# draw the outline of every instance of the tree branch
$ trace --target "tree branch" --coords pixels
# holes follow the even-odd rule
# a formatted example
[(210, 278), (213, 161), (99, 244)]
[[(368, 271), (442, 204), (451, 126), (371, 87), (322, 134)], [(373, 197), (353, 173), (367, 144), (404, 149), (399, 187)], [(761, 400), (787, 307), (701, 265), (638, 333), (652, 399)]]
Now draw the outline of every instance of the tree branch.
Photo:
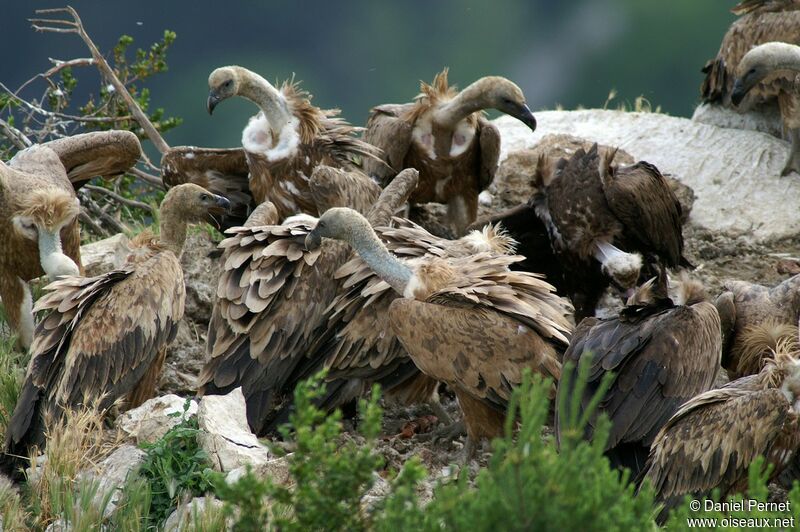
[(77, 12), (72, 7), (68, 6), (64, 8), (36, 10), (36, 14), (46, 14), (65, 13), (72, 17), (73, 21), (60, 19), (30, 19), (34, 29), (38, 31), (56, 33), (75, 33), (83, 40), (90, 52), (99, 71), (113, 86), (115, 90), (126, 104), (134, 118), (138, 122), (160, 153), (164, 154), (169, 150), (169, 146), (137, 103), (130, 94), (125, 86), (119, 79), (87, 33)]
[(33, 144), (31, 140), (19, 130), (9, 124), (0, 117), (0, 129), (5, 137), (9, 139), (17, 148), (24, 149)]
[(156, 216), (155, 209), (150, 205), (146, 203), (126, 198), (110, 190), (105, 188), (87, 184), (83, 188), (96, 193), (106, 196), (114, 201), (127, 206), (135, 208), (149, 211), (151, 215)]

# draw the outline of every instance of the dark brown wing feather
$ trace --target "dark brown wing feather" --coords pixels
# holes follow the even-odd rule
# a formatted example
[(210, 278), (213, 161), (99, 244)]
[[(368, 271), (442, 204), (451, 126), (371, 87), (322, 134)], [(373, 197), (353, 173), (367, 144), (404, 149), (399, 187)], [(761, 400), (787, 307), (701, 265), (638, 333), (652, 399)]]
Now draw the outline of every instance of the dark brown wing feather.
[(231, 203), (230, 212), (219, 221), (223, 230), (232, 227), (241, 226), (255, 207), (253, 196), (249, 188), (249, 166), (243, 149), (222, 149), (200, 148), (189, 146), (172, 147), (162, 158), (161, 163), (162, 180), (168, 188), (188, 182), (197, 184), (213, 193), (227, 198)]
[(185, 291), (180, 263), (170, 251), (162, 251), (139, 263), (92, 278), (67, 278), (50, 284), (50, 292), (37, 301), (36, 310), (49, 312), (37, 326), (31, 348), (32, 356), (24, 386), (26, 399), (35, 398), (32, 402), (19, 401), (7, 431), (6, 449), (20, 451), (23, 446), (41, 442), (41, 433), (31, 433), (30, 429), (41, 430), (37, 417), (47, 414), (58, 417), (63, 406), (93, 405), (96, 400), (100, 408), (106, 408), (134, 389), (158, 355), (174, 338), (184, 311)]
[[(581, 409), (587, 407), (607, 372), (614, 375), (611, 384), (586, 430), (586, 437), (591, 438), (599, 414), (604, 413), (610, 418), (611, 428), (606, 448), (611, 449), (626, 443), (638, 443), (646, 448), (651, 444), (658, 431), (685, 401), (707, 390), (713, 385), (718, 366), (721, 347), (720, 324), (716, 309), (708, 302), (687, 306), (674, 307), (669, 300), (639, 309), (635, 315), (602, 320), (587, 318), (579, 325), (564, 356), (564, 362), (571, 362), (577, 367), (587, 356), (591, 362), (587, 385), (581, 398)], [(560, 382), (558, 404), (571, 405), (574, 381)], [(564, 419), (558, 415), (557, 436), (561, 432)]]
[(656, 167), (646, 162), (639, 162), (633, 165), (615, 168), (611, 166), (604, 181), (604, 192), (610, 208), (625, 227), (627, 233), (634, 236), (638, 243), (637, 248), (643, 251), (654, 251), (667, 266), (674, 267), (680, 264), (683, 251), (683, 241), (680, 204), (665, 179)]
[(110, 179), (124, 173), (136, 164), (142, 153), (140, 142), (134, 133), (127, 131), (112, 130), (108, 131), (84, 133), (51, 141), (43, 144), (57, 153), (75, 190), (78, 189), (91, 179), (98, 176)]
[(383, 150), (383, 163), (370, 159), (365, 159), (363, 163), (364, 170), (371, 176), (375, 178), (384, 186), (399, 172), (405, 167), (405, 158), (411, 144), (411, 139), (413, 124), (403, 118), (415, 104), (387, 104), (374, 107), (369, 116), (363, 137), (364, 141)]
[(478, 177), (478, 190), (485, 190), (492, 182), (497, 170), (500, 156), (501, 140), (500, 133), (497, 127), (482, 116), (479, 116), (476, 134), (478, 135), (480, 144), (480, 167)]

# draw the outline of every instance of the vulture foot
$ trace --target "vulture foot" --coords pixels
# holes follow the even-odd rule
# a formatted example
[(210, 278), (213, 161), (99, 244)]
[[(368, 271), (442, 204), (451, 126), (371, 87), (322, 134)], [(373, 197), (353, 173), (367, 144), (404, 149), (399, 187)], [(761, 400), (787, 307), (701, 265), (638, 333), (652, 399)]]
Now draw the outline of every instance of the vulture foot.
[(446, 426), (452, 425), (453, 423), (452, 419), (438, 399), (430, 401), (429, 406), (434, 415), (438, 418), (439, 422)]
[(428, 433), (416, 435), (415, 438), (419, 441), (430, 441), (435, 443), (441, 441), (451, 441), (460, 436), (466, 433), (465, 421), (461, 420)]

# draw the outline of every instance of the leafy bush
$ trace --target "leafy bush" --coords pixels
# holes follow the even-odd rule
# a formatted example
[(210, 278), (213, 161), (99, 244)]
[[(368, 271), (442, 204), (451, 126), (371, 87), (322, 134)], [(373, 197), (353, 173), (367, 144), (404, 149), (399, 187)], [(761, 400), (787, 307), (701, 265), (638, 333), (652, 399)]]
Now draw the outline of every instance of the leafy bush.
[(151, 444), (141, 445), (147, 455), (138, 473), (148, 482), (151, 499), (149, 515), (150, 519), (157, 523), (163, 522), (175, 508), (179, 501), (188, 496), (200, 496), (213, 489), (212, 472), (207, 454), (199, 447), (197, 436), (199, 432), (197, 417), (186, 417), (190, 402), (187, 398), (184, 408), (183, 419), (179, 424), (169, 430), (162, 438)]

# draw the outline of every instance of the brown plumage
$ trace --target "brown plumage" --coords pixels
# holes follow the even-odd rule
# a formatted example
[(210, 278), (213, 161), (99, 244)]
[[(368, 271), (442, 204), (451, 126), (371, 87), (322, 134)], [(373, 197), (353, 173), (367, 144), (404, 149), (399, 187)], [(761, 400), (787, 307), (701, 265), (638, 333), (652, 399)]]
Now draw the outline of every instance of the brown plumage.
[(490, 108), (497, 109), (521, 120), (533, 130), (536, 122), (519, 87), (503, 77), (484, 77), (459, 92), (449, 85), (447, 68), (435, 77), (432, 85), (421, 83), (421, 92), (413, 103), (380, 105), (372, 109), (363, 139), (383, 150), (383, 161), (364, 160), (364, 169), (385, 184), (399, 171), (410, 166), (420, 171), (420, 184), (411, 199), (411, 203), (438, 202), (447, 204), (447, 221), (456, 236), (461, 236), (476, 216), (478, 194), (493, 181), (500, 152), (500, 132), (481, 115), (480, 111)]
[[(761, 363), (755, 360), (751, 363), (748, 359), (753, 359), (752, 346), (748, 347), (748, 332), (759, 326), (790, 324), (796, 327), (800, 316), (800, 275), (796, 275), (772, 287), (737, 280), (725, 282), (723, 286), (724, 291), (717, 299), (715, 303), (722, 318), (724, 339), (722, 364), (731, 379), (751, 374), (761, 368)], [(771, 335), (785, 336), (779, 331), (772, 330)], [(763, 348), (755, 347), (756, 351), (762, 352)]]
[(203, 220), (209, 211), (224, 210), (229, 202), (191, 183), (170, 189), (161, 206), (161, 238), (156, 238), (148, 231), (133, 239), (131, 253), (124, 267), (96, 277), (66, 277), (49, 285), (48, 292), (37, 302), (36, 310), (48, 313), (36, 327), (27, 374), (17, 404), (6, 431), (5, 451), (7, 455), (6, 466), (13, 465), (16, 457), (25, 456), (30, 445), (44, 445), (44, 418), (58, 419), (64, 408), (95, 405), (105, 409), (124, 396), (128, 407), (137, 406), (153, 394), (169, 343), (173, 340), (184, 311), (185, 289), (179, 258), (189, 222)]
[(655, 487), (656, 497), (665, 504), (665, 510), (658, 518), (663, 521), (667, 511), (681, 501), (684, 495), (691, 494), (701, 497), (717, 487), (723, 499), (730, 493), (744, 493), (748, 484), (748, 467), (757, 456), (766, 456), (766, 465), (774, 466), (769, 478), (775, 478), (788, 465), (800, 443), (800, 427), (798, 423), (798, 409), (800, 397), (800, 366), (793, 355), (797, 345), (783, 343), (760, 373), (733, 381), (719, 389), (711, 390), (697, 396), (686, 403), (674, 414), (661, 430), (653, 443), (644, 476)]
[[(371, 269), (357, 254), (335, 272), (334, 277), (341, 282), (341, 288), (326, 312), (326, 329), (312, 345), (305, 367), (299, 369), (297, 379), (307, 378), (324, 368), (327, 370), (327, 393), (320, 403), (320, 407), (330, 410), (370, 389), (373, 383), (379, 383), (387, 398), (406, 405), (435, 401), (437, 381), (420, 375), (419, 371), (391, 330), (388, 312), (392, 301), (400, 296)], [(467, 256), (482, 252), (508, 254), (513, 252), (513, 242), (500, 228), (488, 227), (456, 240), (448, 240), (434, 236), (421, 227), (405, 219), (393, 218), (393, 227), (376, 227), (375, 231), (391, 252), (400, 258), (413, 262), (434, 257), (451, 258)]]
[[(795, 44), (800, 44), (800, 3), (796, 0), (752, 0), (739, 3), (732, 11), (740, 17), (732, 24), (723, 38), (717, 56), (706, 63), (702, 70), (706, 75), (701, 87), (701, 96), (703, 101), (733, 107), (731, 100), (733, 89), (736, 69), (742, 59), (751, 48), (767, 42), (777, 41)], [(774, 104), (786, 79), (778, 76), (759, 81), (757, 85), (738, 106), (741, 110), (756, 109), (760, 106)]]
[(201, 148), (190, 146), (180, 146), (172, 148), (162, 156), (161, 165), (162, 180), (167, 188), (189, 182), (194, 183), (213, 193), (227, 198), (231, 203), (231, 209), (218, 221), (221, 230), (243, 225), (254, 208), (256, 204), (249, 187), (249, 169), (244, 149), (223, 149)]
[(522, 370), (526, 367), (557, 380), (560, 376), (558, 352), (566, 347), (572, 326), (569, 320), (569, 305), (553, 293), (553, 287), (534, 274), (509, 271), (508, 266), (522, 257), (481, 253), (458, 258), (423, 257), (414, 261), (402, 261), (388, 251), (366, 219), (349, 209), (331, 209), (321, 216), (315, 228), (306, 238), (306, 246), (312, 250), (320, 245), (323, 237), (346, 240), (379, 277), (404, 297), (395, 299), (389, 306), (389, 321), (392, 330), (420, 370), (433, 379), (447, 383), (460, 399), (470, 445), (480, 438), (497, 435), (513, 387), (521, 381)]
[[(718, 370), (721, 351), (720, 318), (713, 304), (706, 300), (702, 287), (696, 282), (685, 280), (679, 300), (674, 302), (666, 296), (666, 277), (662, 275), (657, 285), (652, 280), (640, 287), (630, 303), (617, 317), (606, 319), (586, 318), (577, 327), (564, 357), (564, 363), (571, 362), (576, 369), (579, 364), (590, 364), (588, 380), (577, 409), (580, 415), (597, 392), (601, 382), (610, 372), (614, 378), (585, 429), (585, 437), (591, 440), (599, 414), (604, 414), (611, 420), (611, 426), (606, 451), (612, 466), (631, 468), (631, 478), (635, 477), (645, 465), (650, 447), (657, 433), (684, 402), (712, 387)], [(559, 381), (557, 405), (571, 412), (575, 385), (574, 378)], [(569, 421), (561, 411), (557, 411), (556, 435), (560, 438)]]
[[(324, 325), (325, 309), (337, 294), (338, 283), (334, 282), (333, 274), (348, 258), (351, 252), (344, 243), (329, 242), (320, 250), (310, 251), (304, 250), (304, 239), (317, 221), (308, 216), (287, 220), (280, 226), (247, 227), (230, 230), (231, 237), (219, 244), (223, 250), (223, 269), (217, 289), (218, 300), (212, 313), (207, 344), (208, 359), (198, 380), (200, 393), (223, 394), (241, 385), (247, 402), (248, 422), (257, 435), (271, 431), (275, 412), (292, 396), (287, 386), (297, 365), (305, 357), (319, 327)], [(348, 205), (367, 212), (376, 202), (380, 189), (373, 181), (360, 172), (346, 173), (340, 170), (319, 166), (309, 182), (310, 193), (320, 211), (339, 205)], [(409, 173), (415, 179), (417, 173), (411, 169)]]
[(645, 265), (660, 264), (667, 266), (689, 265), (683, 254), (683, 240), (681, 226), (681, 207), (665, 179), (654, 165), (644, 162), (614, 168), (612, 164), (614, 151), (606, 151), (600, 157), (596, 143), (588, 153), (579, 148), (570, 159), (561, 159), (554, 166), (546, 155), (541, 156), (534, 178), (535, 192), (531, 202), (537, 215), (547, 228), (551, 245), (561, 266), (565, 293), (571, 298), (576, 310), (576, 321), (594, 314), (597, 302), (610, 283), (619, 289), (630, 291), (635, 287)]
[(361, 159), (378, 158), (379, 150), (355, 137), (360, 128), (353, 127), (339, 116), (339, 110), (323, 110), (311, 104), (311, 96), (292, 81), (287, 81), (278, 90), (258, 74), (238, 66), (217, 68), (208, 78), (209, 89), (208, 110), (212, 111), (222, 100), (235, 96), (246, 98), (259, 106), (261, 112), (252, 118), (243, 132), (242, 141), (250, 174), (249, 187), (256, 204), (269, 200), (277, 207), (281, 219), (296, 213), (318, 214), (317, 206), (310, 194), (308, 180), (318, 164), (346, 170), (356, 170)]
[(78, 135), (33, 146), (19, 152), (7, 163), (0, 162), (0, 249), (0, 293), (9, 323), (18, 332), (22, 346), (29, 347), (33, 331), (32, 303), (27, 281), (47, 274), (53, 281), (60, 275), (77, 275), (81, 270), (79, 225), (77, 218), (80, 211), (75, 189), (93, 177), (100, 175), (110, 178), (122, 173), (135, 163), (142, 151), (139, 142), (134, 134), (120, 130)]

